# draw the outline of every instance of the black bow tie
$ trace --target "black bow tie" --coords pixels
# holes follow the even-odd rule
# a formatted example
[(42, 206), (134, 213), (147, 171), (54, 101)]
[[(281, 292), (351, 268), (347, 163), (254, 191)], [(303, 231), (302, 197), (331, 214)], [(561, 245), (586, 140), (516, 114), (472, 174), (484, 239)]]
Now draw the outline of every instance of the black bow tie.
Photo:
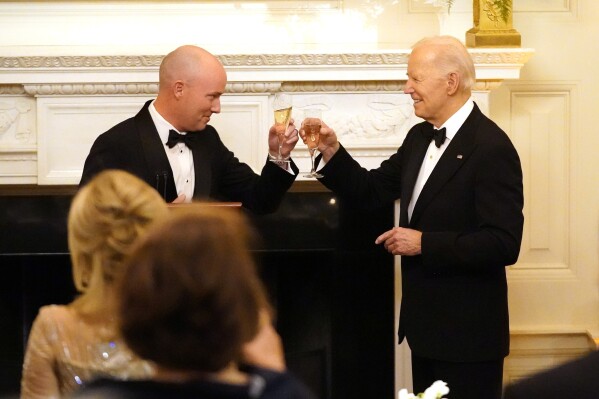
[(439, 129), (433, 129), (433, 133), (431, 139), (434, 139), (436, 147), (439, 148), (444, 142), (446, 138), (446, 128), (443, 128)]
[(184, 143), (187, 147), (191, 148), (191, 142), (192, 144), (194, 138), (194, 134), (189, 134), (189, 133), (184, 135), (179, 133), (173, 129), (169, 130), (169, 136), (166, 144), (169, 148), (173, 148), (176, 144), (180, 142)]

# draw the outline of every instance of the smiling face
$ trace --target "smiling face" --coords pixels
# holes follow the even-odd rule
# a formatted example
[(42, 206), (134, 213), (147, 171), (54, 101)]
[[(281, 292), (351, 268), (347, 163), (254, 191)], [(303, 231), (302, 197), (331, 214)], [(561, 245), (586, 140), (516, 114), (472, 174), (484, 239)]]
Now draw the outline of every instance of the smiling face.
[(160, 77), (159, 94), (154, 104), (158, 112), (177, 129), (182, 132), (189, 132), (203, 130), (209, 122), (213, 113), (220, 113), (221, 108), (220, 97), (224, 93), (227, 81), (226, 70), (217, 58), (205, 50), (195, 46), (182, 46), (166, 56), (160, 68)]
[(407, 72), (408, 78), (404, 89), (404, 93), (409, 94), (414, 102), (415, 115), (429, 122), (438, 127), (444, 123), (452, 113), (447, 105), (450, 99), (450, 83), (449, 75), (445, 73), (439, 68), (435, 62), (436, 57), (435, 53), (426, 47), (421, 47), (413, 50), (409, 58)]
[(209, 122), (210, 118), (213, 113), (220, 113), (221, 108), (220, 97), (224, 93), (227, 79), (226, 74), (224, 69), (218, 60), (208, 60), (203, 65), (195, 67), (194, 71), (189, 79), (182, 81), (177, 106), (179, 115), (177, 119), (180, 131), (198, 131), (204, 129)]

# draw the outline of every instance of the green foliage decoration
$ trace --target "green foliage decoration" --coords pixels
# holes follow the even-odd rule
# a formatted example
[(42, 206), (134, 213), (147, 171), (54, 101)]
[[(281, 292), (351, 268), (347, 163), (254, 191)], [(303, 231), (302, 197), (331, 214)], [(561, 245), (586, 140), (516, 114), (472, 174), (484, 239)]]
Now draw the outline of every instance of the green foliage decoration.
[(512, 10), (512, 0), (492, 0), (492, 6), (496, 9), (500, 16), (502, 20), (506, 23), (508, 22), (508, 19)]

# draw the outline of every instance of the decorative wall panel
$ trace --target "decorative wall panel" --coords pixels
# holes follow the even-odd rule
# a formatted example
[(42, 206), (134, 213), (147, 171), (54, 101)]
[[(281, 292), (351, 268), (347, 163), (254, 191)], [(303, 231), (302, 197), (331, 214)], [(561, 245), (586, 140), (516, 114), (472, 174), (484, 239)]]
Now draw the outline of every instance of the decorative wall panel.
[(553, 86), (547, 90), (522, 87), (512, 88), (511, 108), (512, 112), (512, 137), (521, 157), (524, 176), (524, 194), (526, 199), (524, 212), (526, 223), (519, 262), (513, 269), (562, 269), (570, 267), (570, 227), (569, 218), (570, 201), (569, 194), (571, 190), (569, 177), (570, 165), (570, 130), (571, 86)]
[(77, 96), (38, 97), (38, 120), (40, 120), (38, 138), (38, 184), (78, 184), (85, 159), (94, 140), (98, 135), (117, 123), (136, 114), (146, 98), (136, 97), (91, 96), (87, 97)]

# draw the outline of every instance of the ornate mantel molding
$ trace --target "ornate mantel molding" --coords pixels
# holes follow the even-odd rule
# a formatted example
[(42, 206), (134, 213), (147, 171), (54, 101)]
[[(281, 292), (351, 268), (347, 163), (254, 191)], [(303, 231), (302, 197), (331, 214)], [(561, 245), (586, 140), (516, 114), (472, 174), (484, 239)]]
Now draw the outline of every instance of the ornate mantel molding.
[(23, 85), (24, 92), (32, 96), (43, 96), (96, 95), (149, 95), (156, 94), (158, 90), (158, 84), (142, 83), (129, 83), (125, 84), (107, 83), (67, 83), (65, 84), (29, 84)]
[[(226, 94), (250, 94), (271, 93), (279, 91), (294, 93), (375, 92), (403, 92), (405, 81), (353, 81), (335, 82), (331, 81), (313, 82), (291, 82), (266, 84), (261, 82), (237, 82), (226, 84)], [(66, 96), (73, 95), (77, 96), (86, 95), (155, 95), (158, 91), (158, 84), (139, 84), (133, 83), (125, 84), (103, 83), (69, 84), (38, 84), (16, 85), (0, 85), (0, 95), (7, 94), (27, 94), (31, 96)], [(478, 81), (474, 87), (474, 91), (489, 91), (501, 85), (501, 80)]]
[[(243, 67), (294, 66), (335, 66), (370, 65), (384, 65), (395, 66), (407, 64), (410, 49), (389, 52), (367, 53), (312, 53), (290, 54), (232, 54), (216, 55), (227, 68)], [(109, 55), (105, 56), (30, 56), (0, 57), (0, 69), (33, 69), (42, 70), (59, 68), (64, 69), (87, 69), (94, 68), (101, 69), (112, 68), (141, 69), (148, 68), (153, 69), (159, 66), (164, 56), (160, 55)], [(469, 49), (476, 64), (525, 64), (532, 54), (533, 50), (517, 48), (484, 49)]]
[[(302, 107), (317, 104), (325, 108), (327, 122), (334, 127), (348, 149), (367, 167), (374, 167), (395, 150), (416, 118), (408, 96), (403, 93), (410, 49), (361, 53), (308, 52), (304, 53), (218, 54), (228, 73), (227, 96), (223, 96), (223, 112), (211, 122), (222, 132), (224, 140), (239, 157), (258, 170), (266, 157), (264, 137), (272, 118), (269, 103), (272, 94), (279, 91), (294, 93), (294, 116), (301, 119)], [(0, 57), (0, 184), (70, 185), (78, 183), (84, 159), (95, 137), (113, 124), (137, 112), (141, 103), (157, 93), (158, 71), (163, 55), (115, 55), (93, 56), (84, 55), (48, 56), (30, 56)], [(518, 79), (523, 66), (533, 54), (533, 50), (517, 48), (470, 49), (476, 67), (477, 81), (474, 89), (477, 101), (483, 110), (488, 110), (488, 93), (506, 79)], [(294, 156), (301, 168), (307, 168), (309, 161), (307, 151), (298, 150)], [(226, 134), (236, 134), (240, 125), (251, 145), (243, 144)]]
[[(229, 82), (304, 81), (351, 81), (394, 80), (402, 79), (406, 73), (409, 49), (403, 49), (392, 51), (364, 53), (322, 53), (256, 54), (224, 54), (218, 56), (228, 72)], [(105, 56), (38, 56), (0, 57), (0, 84), (31, 83), (47, 84), (58, 83), (156, 83), (158, 69), (163, 55), (107, 55)], [(478, 80), (496, 79), (517, 79), (521, 68), (530, 58), (534, 51), (530, 49), (512, 48), (503, 49), (471, 49), (470, 51), (477, 67)]]

